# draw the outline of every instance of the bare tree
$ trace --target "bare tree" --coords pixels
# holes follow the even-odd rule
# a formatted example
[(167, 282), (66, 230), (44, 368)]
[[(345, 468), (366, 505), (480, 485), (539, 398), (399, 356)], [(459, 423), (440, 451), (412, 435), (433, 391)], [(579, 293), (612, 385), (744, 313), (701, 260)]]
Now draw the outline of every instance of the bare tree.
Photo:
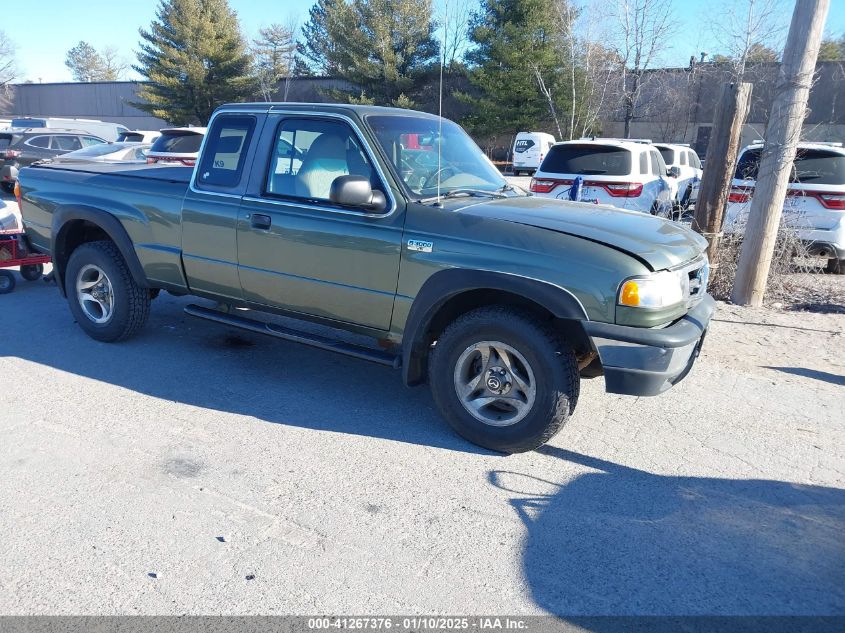
[(571, 107), (568, 117), (567, 134), (570, 139), (583, 136), (595, 130), (602, 115), (606, 110), (608, 102), (613, 96), (617, 96), (621, 65), (619, 58), (614, 51), (604, 44), (610, 37), (603, 11), (605, 3), (600, 0), (556, 0), (552, 6), (562, 33), (562, 67), (566, 69), (566, 85), (569, 92)]
[(616, 23), (615, 48), (622, 64), (621, 88), (623, 93), (624, 121), (624, 137), (630, 137), (630, 124), (636, 116), (642, 87), (641, 82), (643, 73), (654, 64), (659, 53), (666, 51), (670, 35), (677, 25), (672, 16), (672, 0), (616, 0), (616, 6), (612, 13)]
[(121, 55), (116, 47), (112, 46), (105, 46), (100, 53), (102, 64), (102, 73), (105, 80), (118, 81), (124, 78), (126, 71), (129, 67), (129, 65), (125, 58)]
[(290, 19), (288, 24), (275, 23), (259, 30), (259, 37), (253, 41), (252, 51), (255, 61), (255, 71), (258, 82), (259, 89), (265, 101), (271, 101), (280, 81), (284, 81), (283, 90), (283, 100), (286, 102), (292, 78), (295, 60), (296, 48), (295, 35), (298, 25), (294, 19)]
[(10, 38), (2, 31), (0, 31), (0, 88), (14, 80), (17, 74), (16, 59), (15, 55), (16, 47)]
[(722, 49), (720, 55), (714, 56), (714, 60), (729, 64), (735, 79), (739, 82), (745, 74), (747, 63), (757, 61), (777, 61), (778, 51), (782, 50), (791, 12), (787, 0), (723, 0), (721, 6), (715, 9), (708, 9), (707, 18), (703, 23), (709, 24), (713, 39)]
[(477, 3), (470, 0), (443, 0), (437, 13), (436, 19), (442, 31), (442, 57), (446, 68), (451, 69), (460, 58), (467, 47), (469, 42), (469, 24), (473, 8)]

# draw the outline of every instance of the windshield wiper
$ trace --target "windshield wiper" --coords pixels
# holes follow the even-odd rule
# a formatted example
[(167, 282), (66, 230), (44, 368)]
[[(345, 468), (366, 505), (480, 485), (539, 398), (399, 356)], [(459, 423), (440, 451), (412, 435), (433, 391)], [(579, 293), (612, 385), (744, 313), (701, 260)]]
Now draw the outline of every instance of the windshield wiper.
[[(462, 195), (480, 197), (507, 198), (508, 197), (502, 190), (487, 190), (468, 188), (457, 188), (455, 189), (451, 189), (439, 196), (440, 199), (446, 199), (456, 197)], [(419, 200), (422, 203), (430, 203), (438, 200), (438, 195)]]

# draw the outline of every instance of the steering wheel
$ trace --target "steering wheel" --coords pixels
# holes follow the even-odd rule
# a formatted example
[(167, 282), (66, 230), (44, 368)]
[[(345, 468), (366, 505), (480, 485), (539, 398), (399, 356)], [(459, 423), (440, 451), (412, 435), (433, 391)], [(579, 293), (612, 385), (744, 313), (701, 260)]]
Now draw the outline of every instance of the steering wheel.
[[(439, 176), (445, 172), (451, 172), (450, 176), (451, 175), (455, 175), (461, 172), (453, 165), (447, 165), (437, 170), (436, 170), (428, 177), (424, 179), (424, 183), (429, 187), (436, 186), (437, 181)], [(441, 177), (440, 180), (446, 180), (446, 177)]]

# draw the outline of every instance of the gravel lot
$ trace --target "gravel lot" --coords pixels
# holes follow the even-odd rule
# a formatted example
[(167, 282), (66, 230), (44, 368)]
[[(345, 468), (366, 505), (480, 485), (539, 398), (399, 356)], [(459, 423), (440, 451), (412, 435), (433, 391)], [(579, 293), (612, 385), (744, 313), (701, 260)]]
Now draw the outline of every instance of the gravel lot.
[(426, 388), (403, 388), (399, 372), (191, 319), (181, 312), (188, 300), (161, 295), (141, 337), (112, 346), (88, 339), (76, 325), (54, 285), (20, 282), (14, 294), (0, 296), (0, 436), (0, 614), (356, 613), (563, 614), (845, 614), (845, 316), (721, 307), (695, 371), (663, 397), (644, 399), (605, 395), (601, 379), (585, 382), (576, 415), (549, 446), (530, 454), (504, 457), (474, 447), (456, 436), (438, 416)]

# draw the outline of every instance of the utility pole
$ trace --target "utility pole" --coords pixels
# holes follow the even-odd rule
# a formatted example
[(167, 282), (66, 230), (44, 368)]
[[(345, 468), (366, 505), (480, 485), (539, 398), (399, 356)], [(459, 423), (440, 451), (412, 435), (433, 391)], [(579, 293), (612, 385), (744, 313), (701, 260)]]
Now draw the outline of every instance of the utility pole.
[(723, 86), (721, 97), (717, 105), (706, 156), (706, 164), (695, 207), (693, 228), (708, 240), (707, 254), (711, 263), (716, 261), (722, 227), (723, 215), (735, 168), (742, 127), (749, 113), (752, 84), (748, 83), (735, 84), (730, 83)]
[(762, 304), (781, 218), (788, 182), (801, 132), (830, 0), (797, 0), (794, 11), (778, 77), (778, 82), (767, 127), (757, 180), (731, 298), (735, 304), (758, 306)]

